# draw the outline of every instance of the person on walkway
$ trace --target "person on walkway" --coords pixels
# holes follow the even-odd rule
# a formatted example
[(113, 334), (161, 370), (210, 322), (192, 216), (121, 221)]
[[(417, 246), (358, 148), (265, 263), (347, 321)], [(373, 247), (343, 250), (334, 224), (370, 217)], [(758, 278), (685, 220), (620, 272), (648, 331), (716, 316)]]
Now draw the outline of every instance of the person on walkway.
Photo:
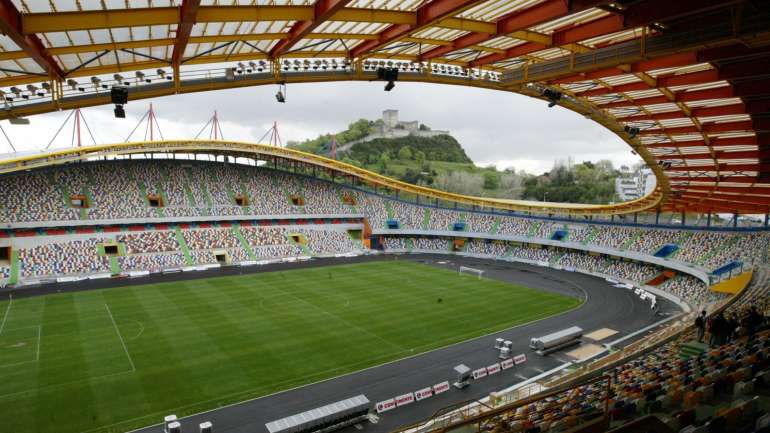
[(706, 326), (706, 312), (704, 309), (699, 316), (695, 320), (695, 325), (697, 332), (697, 341), (702, 343), (705, 332)]

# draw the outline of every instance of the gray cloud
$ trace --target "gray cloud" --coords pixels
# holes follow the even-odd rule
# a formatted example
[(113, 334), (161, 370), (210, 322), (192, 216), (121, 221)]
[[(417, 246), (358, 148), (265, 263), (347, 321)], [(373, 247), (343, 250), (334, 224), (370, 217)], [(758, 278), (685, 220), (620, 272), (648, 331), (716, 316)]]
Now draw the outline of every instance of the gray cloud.
[[(277, 121), (284, 140), (300, 140), (343, 129), (350, 122), (359, 118), (377, 119), (385, 108), (398, 109), (403, 120), (418, 120), (436, 129), (448, 129), (463, 144), (471, 158), (480, 163), (510, 166), (535, 172), (549, 168), (553, 161), (571, 156), (577, 161), (588, 159), (609, 159), (617, 164), (630, 163), (638, 160), (621, 140), (598, 124), (560, 107), (548, 108), (544, 102), (512, 93), (455, 86), (399, 82), (393, 91), (384, 93), (382, 82), (354, 83), (293, 84), (288, 86), (287, 104), (279, 104), (275, 100), (276, 85), (171, 96), (152, 100), (166, 138), (189, 138), (195, 135), (216, 108), (219, 113), (226, 138), (254, 141), (260, 138), (273, 122)], [(89, 108), (83, 110), (100, 142), (122, 142), (147, 108), (149, 101), (130, 101), (126, 107), (128, 118), (121, 120), (113, 119), (111, 106)], [(60, 112), (31, 117), (31, 126), (11, 126), (4, 122), (3, 126), (19, 149), (44, 148), (60, 125), (67, 113)], [(68, 146), (71, 139), (71, 129), (66, 128), (53, 147)], [(144, 131), (141, 127), (135, 138), (141, 139)]]

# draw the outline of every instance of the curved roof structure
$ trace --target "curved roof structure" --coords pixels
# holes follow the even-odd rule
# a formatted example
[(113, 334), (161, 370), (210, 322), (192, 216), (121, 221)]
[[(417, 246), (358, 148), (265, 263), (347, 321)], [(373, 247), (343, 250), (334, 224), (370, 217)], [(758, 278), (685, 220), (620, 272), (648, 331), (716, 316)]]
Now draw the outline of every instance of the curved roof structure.
[(276, 83), (375, 80), (377, 67), (398, 68), (400, 80), (466, 85), (520, 93), (546, 99), (560, 94), (559, 104), (583, 114), (616, 132), (657, 173), (658, 189), (650, 198), (651, 206), (670, 211), (768, 213), (770, 205), (770, 7), (764, 0), (335, 0), (258, 2), (253, 0), (0, 0), (0, 87), (5, 108), (0, 114), (3, 119), (70, 108), (110, 103), (109, 90), (113, 85), (128, 85), (130, 100), (180, 93)]

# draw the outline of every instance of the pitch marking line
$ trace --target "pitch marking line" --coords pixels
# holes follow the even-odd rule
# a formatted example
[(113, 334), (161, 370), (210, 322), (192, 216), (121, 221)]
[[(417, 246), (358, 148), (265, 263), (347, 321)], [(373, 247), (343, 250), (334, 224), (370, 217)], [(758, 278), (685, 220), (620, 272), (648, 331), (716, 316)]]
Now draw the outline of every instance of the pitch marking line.
[(12, 302), (12, 295), (9, 295), (9, 302), (4, 315), (2, 323), (0, 325), (0, 334), (2, 334), (9, 312), (11, 308)]
[(117, 326), (113, 316), (109, 307), (106, 303), (104, 304), (110, 318), (114, 328), (118, 336), (124, 351), (128, 359), (131, 366), (131, 372), (135, 372), (136, 370), (134, 363), (121, 334)]
[(42, 325), (36, 325), (32, 326), (11, 329), (11, 331), (25, 329), (33, 329), (38, 328), (37, 336), (36, 351), (34, 359), (12, 363), (6, 364), (0, 364), (1, 368), (9, 367), (27, 364), (34, 363), (39, 361), (40, 353), (40, 343), (41, 339)]

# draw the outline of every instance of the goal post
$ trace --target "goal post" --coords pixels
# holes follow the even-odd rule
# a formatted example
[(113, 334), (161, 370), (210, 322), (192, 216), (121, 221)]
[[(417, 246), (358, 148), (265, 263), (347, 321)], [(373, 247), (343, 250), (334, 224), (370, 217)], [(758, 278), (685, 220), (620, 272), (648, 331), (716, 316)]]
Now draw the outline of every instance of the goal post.
[(460, 266), (459, 269), (458, 273), (461, 274), (475, 274), (479, 280), (480, 279), (481, 279), (484, 273), (484, 270), (468, 267), (464, 266)]

